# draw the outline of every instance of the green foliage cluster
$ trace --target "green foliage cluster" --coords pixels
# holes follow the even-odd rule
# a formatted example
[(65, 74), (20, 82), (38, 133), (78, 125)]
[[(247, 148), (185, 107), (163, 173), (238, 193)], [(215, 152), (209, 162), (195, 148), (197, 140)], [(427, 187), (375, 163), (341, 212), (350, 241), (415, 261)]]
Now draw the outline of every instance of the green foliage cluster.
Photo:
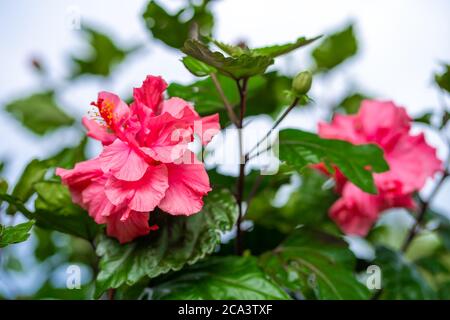
[[(1, 266), (7, 271), (21, 271), (21, 263), (7, 246), (28, 240), (31, 232), (36, 241), (34, 253), (37, 263), (57, 261), (82, 264), (92, 270), (93, 278), (84, 284), (82, 290), (68, 290), (53, 286), (49, 276), (38, 291), (28, 298), (88, 299), (105, 297), (107, 291), (122, 299), (369, 299), (374, 296), (384, 299), (450, 299), (450, 221), (443, 216), (430, 210), (426, 212), (427, 220), (437, 226), (429, 232), (439, 240), (432, 249), (421, 241), (422, 231), (406, 252), (386, 244), (387, 231), (378, 226), (367, 239), (376, 249), (372, 261), (355, 257), (340, 232), (328, 217), (328, 209), (337, 197), (325, 176), (311, 168), (312, 164), (323, 163), (332, 171), (335, 165), (352, 182), (366, 192), (376, 193), (372, 174), (389, 170), (382, 151), (375, 145), (353, 145), (347, 142), (320, 138), (317, 134), (294, 129), (284, 129), (279, 134), (279, 154), (282, 164), (277, 175), (267, 177), (253, 171), (246, 175), (246, 183), (239, 198), (235, 178), (221, 174), (213, 168), (208, 171), (213, 190), (206, 198), (203, 211), (190, 217), (170, 216), (161, 212), (152, 213), (150, 220), (160, 226), (160, 230), (123, 245), (105, 235), (103, 226), (96, 225), (86, 212), (72, 202), (69, 192), (54, 174), (55, 166), (68, 168), (85, 159), (86, 139), (45, 159), (34, 159), (26, 166), (17, 183), (11, 187), (0, 178), (0, 205), (5, 216), (12, 217), (22, 215), (28, 222), (8, 226), (0, 225), (0, 245), (6, 257)], [(327, 76), (358, 52), (358, 42), (352, 24), (336, 32), (311, 38), (301, 37), (290, 43), (250, 49), (246, 44), (227, 44), (213, 38), (214, 18), (211, 9), (213, 0), (205, 0), (198, 3), (190, 2), (173, 14), (156, 1), (150, 1), (141, 16), (152, 38), (183, 53), (182, 63), (197, 79), (188, 84), (171, 83), (167, 91), (169, 96), (177, 96), (194, 103), (197, 111), (202, 115), (219, 112), (222, 126), (230, 125), (233, 121), (229, 114), (238, 113), (243, 97), (237, 89), (246, 84), (247, 109), (244, 116), (269, 115), (276, 119), (298, 95), (291, 92), (292, 77), (270, 69), (275, 60), (300, 48), (310, 49), (312, 74)], [(4, 109), (26, 128), (44, 139), (47, 133), (73, 125), (75, 120), (57, 103), (55, 88), (22, 97), (6, 104)], [(121, 48), (106, 34), (92, 28), (84, 28), (83, 33), (91, 51), (87, 56), (73, 58), (73, 69), (69, 81), (82, 76), (108, 77), (120, 63), (137, 48)], [(330, 111), (354, 114), (367, 94), (354, 91), (343, 97)], [(365, 265), (378, 264), (383, 270), (383, 291), (371, 291), (364, 285)], [(233, 240), (225, 240), (241, 218), (251, 222), (251, 227), (242, 231), (244, 250), (243, 255), (234, 254)], [(277, 194), (295, 178), (301, 180), (283, 205), (273, 204)], [(436, 84), (444, 91), (450, 91), (448, 64), (444, 72), (435, 76)], [(433, 114), (428, 113), (414, 120), (430, 126)], [(303, 108), (312, 108), (312, 99), (301, 94)], [(247, 204), (245, 216), (241, 217), (239, 199)], [(444, 128), (449, 118), (446, 112), (438, 124)], [(423, 254), (415, 258), (411, 251), (422, 247)], [(224, 97), (232, 109), (227, 111)], [(220, 86), (223, 96), (216, 90)]]

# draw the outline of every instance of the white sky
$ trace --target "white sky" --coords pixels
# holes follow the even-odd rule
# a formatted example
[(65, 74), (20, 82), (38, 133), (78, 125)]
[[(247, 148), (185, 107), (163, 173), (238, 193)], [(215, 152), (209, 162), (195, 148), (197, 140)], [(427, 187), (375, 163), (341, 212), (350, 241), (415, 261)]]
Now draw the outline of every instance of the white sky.
[[(347, 0), (343, 1), (323, 0), (310, 1), (278, 0), (221, 0), (213, 5), (216, 18), (216, 37), (228, 43), (243, 39), (254, 46), (291, 41), (302, 35), (313, 36), (333, 31), (351, 21), (356, 22), (356, 32), (360, 42), (360, 52), (358, 57), (345, 64), (329, 78), (316, 78), (312, 94), (316, 101), (317, 109), (311, 113), (297, 111), (284, 121), (284, 126), (295, 126), (313, 130), (322, 110), (339, 99), (345, 89), (357, 88), (383, 99), (391, 99), (404, 106), (414, 115), (439, 105), (438, 94), (432, 84), (432, 73), (439, 70), (439, 62), (450, 60), (450, 0), (389, 0), (367, 1)], [(67, 27), (68, 12), (72, 7), (80, 11), (82, 23), (91, 22), (107, 31), (121, 44), (130, 45), (147, 42), (145, 49), (129, 58), (115, 73), (112, 80), (83, 79), (63, 90), (59, 100), (68, 108), (68, 112), (79, 118), (88, 110), (89, 102), (93, 100), (100, 89), (114, 91), (125, 97), (129, 95), (132, 86), (138, 86), (148, 73), (163, 75), (167, 81), (189, 82), (192, 78), (179, 61), (181, 54), (155, 41), (151, 41), (140, 16), (147, 2), (143, 0), (130, 1), (108, 0), (73, 0), (19, 1), (7, 0), (0, 3), (1, 50), (0, 55), (0, 104), (40, 88), (39, 80), (29, 67), (29, 61), (32, 56), (41, 57), (51, 73), (51, 83), (59, 84), (68, 71), (68, 53), (83, 52), (84, 47), (77, 31)], [(26, 131), (3, 111), (0, 115), (0, 159), (10, 159), (7, 178), (14, 181), (25, 164), (32, 158), (46, 155), (69, 143), (75, 143), (76, 132), (68, 130), (55, 133), (43, 140)], [(309, 66), (308, 50), (302, 50), (277, 63), (276, 67), (288, 73), (294, 73)], [(439, 155), (444, 158), (446, 150), (431, 133), (428, 140), (439, 147)], [(159, 2), (175, 9), (181, 2), (175, 0)], [(444, 205), (444, 193), (448, 194), (450, 185), (439, 195), (438, 204)], [(266, 118), (262, 125), (269, 126)]]

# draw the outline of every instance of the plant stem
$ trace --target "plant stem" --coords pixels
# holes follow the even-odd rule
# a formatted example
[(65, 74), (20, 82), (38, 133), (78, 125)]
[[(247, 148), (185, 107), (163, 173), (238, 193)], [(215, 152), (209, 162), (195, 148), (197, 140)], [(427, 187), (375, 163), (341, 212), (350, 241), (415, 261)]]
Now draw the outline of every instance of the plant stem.
[(406, 252), (416, 235), (421, 224), (432, 201), (438, 192), (444, 181), (449, 175), (449, 171), (445, 170), (442, 176), (438, 181), (431, 192), (427, 200), (421, 200), (420, 210), (417, 216), (417, 218), (413, 226), (410, 230), (406, 239), (401, 248), (401, 250), (404, 254)]
[(246, 109), (247, 91), (247, 87), (248, 79), (242, 79), (242, 84), (238, 81), (236, 82), (239, 91), (240, 99), (240, 115), (239, 120), (237, 124), (238, 133), (239, 153), (239, 158), (240, 162), (239, 167), (239, 175), (237, 181), (237, 186), (236, 188), (237, 192), (236, 199), (238, 204), (238, 208), (239, 212), (237, 222), (237, 233), (236, 237), (235, 248), (236, 254), (242, 255), (243, 249), (243, 236), (241, 228), (242, 221), (243, 215), (243, 196), (245, 180), (245, 168), (247, 161), (243, 151), (243, 138), (242, 133), (243, 125), (243, 121), (245, 114)]
[(221, 98), (228, 113), (228, 115), (231, 121), (237, 126), (239, 125), (239, 121), (233, 109), (233, 107), (227, 98), (216, 75), (217, 74), (211, 73), (210, 75), (213, 82)]
[[(261, 140), (257, 142), (257, 144), (246, 153), (245, 158), (247, 159), (254, 158), (249, 155), (254, 151), (257, 150), (260, 145), (265, 141), (278, 126), (282, 121), (297, 104), (298, 104), (299, 99), (298, 97), (293, 100), (289, 106), (283, 113), (274, 123), (271, 128), (267, 133)], [(264, 150), (267, 151), (269, 150)]]
[[(413, 226), (410, 230), (401, 248), (401, 253), (406, 253), (406, 252), (417, 234), (418, 230), (424, 219), (427, 211), (430, 205), (434, 198), (437, 194), (447, 177), (449, 177), (450, 173), (448, 167), (444, 172), (441, 178), (437, 182), (430, 194), (427, 200), (422, 200), (421, 198), (420, 210)], [(383, 288), (379, 289), (371, 298), (371, 300), (378, 300), (381, 296), (383, 292)], [(450, 161), (450, 149), (449, 151), (449, 155), (446, 163), (448, 164)]]
[(112, 288), (109, 288), (107, 292), (108, 300), (114, 300), (115, 298), (116, 289)]

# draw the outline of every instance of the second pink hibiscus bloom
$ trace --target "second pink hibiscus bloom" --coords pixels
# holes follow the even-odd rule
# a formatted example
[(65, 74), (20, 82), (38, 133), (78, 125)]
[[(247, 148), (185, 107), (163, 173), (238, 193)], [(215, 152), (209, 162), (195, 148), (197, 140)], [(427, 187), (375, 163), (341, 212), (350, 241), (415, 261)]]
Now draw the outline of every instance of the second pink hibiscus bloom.
[(390, 168), (387, 172), (375, 174), (374, 179), (379, 193), (375, 196), (364, 192), (350, 182), (337, 170), (334, 176), (336, 183), (336, 190), (343, 196), (336, 201), (330, 210), (330, 215), (345, 233), (354, 235), (365, 236), (376, 221), (383, 210), (394, 207), (415, 208), (413, 194), (423, 187), (427, 179), (442, 170), (442, 163), (436, 156), (436, 150), (428, 145), (423, 134), (415, 135), (410, 134), (411, 120), (404, 108), (397, 106), (393, 103), (373, 100), (364, 100), (359, 111), (356, 115), (336, 115), (330, 124), (324, 123), (319, 124), (319, 135), (324, 138), (345, 140), (355, 144), (375, 143), (384, 150), (385, 156)]

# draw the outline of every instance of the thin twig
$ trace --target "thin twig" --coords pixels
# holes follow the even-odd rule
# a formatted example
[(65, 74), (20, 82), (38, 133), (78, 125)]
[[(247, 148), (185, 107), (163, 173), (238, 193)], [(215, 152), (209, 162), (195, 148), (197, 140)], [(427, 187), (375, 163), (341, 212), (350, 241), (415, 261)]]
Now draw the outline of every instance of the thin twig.
[[(449, 154), (446, 163), (447, 168), (444, 171), (442, 177), (438, 181), (431, 192), (427, 200), (425, 201), (421, 199), (420, 204), (420, 210), (418, 214), (414, 224), (410, 230), (401, 248), (401, 253), (406, 253), (406, 252), (417, 234), (419, 230), (419, 228), (423, 221), (426, 215), (426, 213), (430, 205), (434, 198), (437, 194), (447, 177), (449, 177), (450, 175), (448, 167), (448, 163), (450, 163), (450, 144), (449, 146)], [(383, 292), (383, 288), (380, 288), (371, 298), (371, 300), (378, 300), (381, 296)]]
[[(271, 134), (278, 126), (282, 121), (298, 103), (299, 99), (298, 97), (293, 100), (289, 106), (283, 113), (274, 123), (271, 128), (267, 133), (261, 140), (257, 142), (257, 144), (246, 153), (245, 158), (247, 159), (255, 157), (250, 154), (259, 147)], [(264, 150), (267, 151), (269, 150)]]
[(445, 170), (442, 176), (438, 181), (431, 192), (427, 200), (421, 200), (420, 209), (415, 222), (413, 226), (410, 230), (406, 239), (401, 248), (401, 251), (405, 253), (409, 247), (419, 230), (419, 228), (423, 221), (425, 217), (427, 211), (432, 201), (440, 189), (445, 180), (449, 175), (449, 171)]
[(242, 86), (239, 81), (236, 82), (239, 91), (240, 99), (240, 117), (237, 126), (238, 132), (240, 165), (239, 166), (239, 176), (237, 182), (237, 195), (236, 199), (238, 204), (238, 208), (239, 212), (237, 222), (237, 232), (235, 246), (236, 254), (242, 255), (243, 250), (242, 241), (242, 233), (241, 226), (243, 215), (243, 195), (245, 180), (245, 168), (247, 161), (244, 155), (243, 150), (243, 139), (242, 135), (243, 121), (245, 114), (246, 109), (247, 91), (247, 85), (248, 79), (242, 79)]
[(229, 117), (233, 124), (234, 123), (237, 127), (239, 123), (239, 121), (233, 109), (233, 107), (227, 98), (216, 75), (217, 74), (211, 73), (210, 75), (213, 82), (222, 100), (227, 111)]

